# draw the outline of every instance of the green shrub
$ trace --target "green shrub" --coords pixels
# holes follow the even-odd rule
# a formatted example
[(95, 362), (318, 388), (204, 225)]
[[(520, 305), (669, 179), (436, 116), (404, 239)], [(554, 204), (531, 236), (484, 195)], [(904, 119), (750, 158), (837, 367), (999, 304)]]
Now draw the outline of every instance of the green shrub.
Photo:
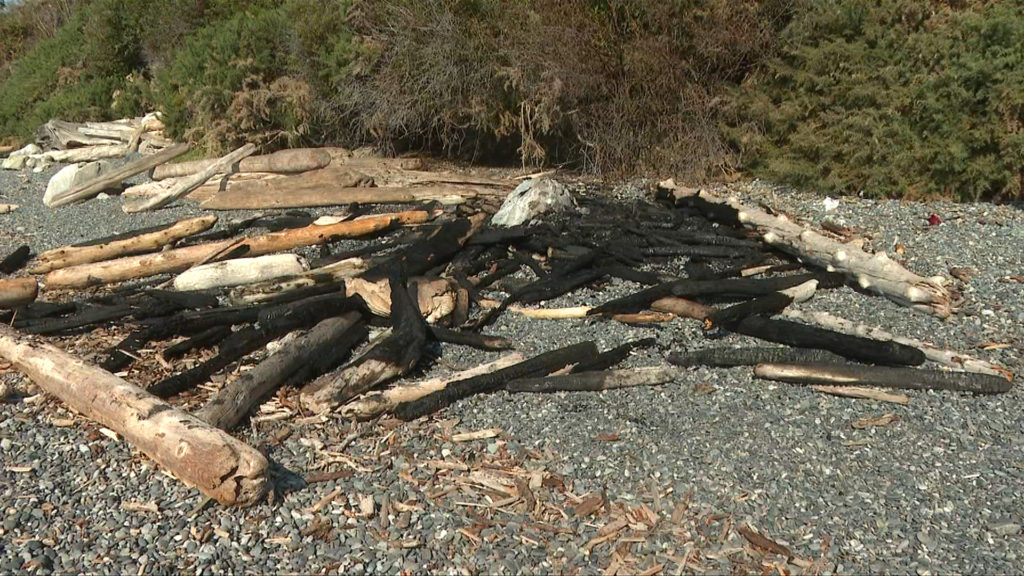
[(766, 69), (748, 80), (735, 101), (735, 118), (728, 130), (746, 169), (769, 178), (823, 191), (913, 198), (942, 196), (971, 200), (987, 197), (1021, 197), (1024, 163), (1024, 5), (1012, 2), (966, 3), (956, 9), (947, 3), (910, 0), (830, 0), (808, 3), (784, 33), (781, 56)]

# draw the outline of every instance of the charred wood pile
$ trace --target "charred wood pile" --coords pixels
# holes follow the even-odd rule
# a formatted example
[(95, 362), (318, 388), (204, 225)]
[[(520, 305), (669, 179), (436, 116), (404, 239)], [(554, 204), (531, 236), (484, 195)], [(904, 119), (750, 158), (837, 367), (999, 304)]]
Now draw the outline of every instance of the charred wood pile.
[[(663, 183), (655, 200), (626, 206), (584, 195), (542, 203), (530, 191), (567, 195), (550, 177), (508, 181), (426, 170), (418, 160), (368, 158), (338, 150), (302, 150), (258, 156), (250, 145), (215, 160), (167, 164), (184, 149), (148, 135), (144, 124), (83, 130), (58, 123), (50, 128), (53, 141), (92, 146), (106, 134), (128, 137), (128, 146), (168, 144), (155, 153), (73, 186), (53, 202), (54, 207), (84, 200), (138, 172), (151, 171), (153, 182), (124, 192), (127, 212), (154, 209), (187, 197), (209, 210), (236, 209), (283, 210), (217, 227), (216, 213), (31, 255), (22, 247), (0, 263), (0, 355), (66, 405), (120, 434), (176, 476), (226, 505), (250, 505), (267, 491), (267, 459), (228, 434), (284, 386), (294, 388), (295, 407), (310, 416), (331, 413), (359, 420), (390, 414), (405, 420), (427, 416), (470, 396), (505, 391), (512, 393), (591, 392), (680, 381), (690, 366), (752, 366), (755, 377), (808, 385), (827, 393), (894, 401), (904, 397), (866, 387), (994, 394), (1009, 391), (1013, 375), (999, 365), (832, 316), (802, 312), (795, 306), (822, 290), (855, 289), (885, 297), (915, 313), (949, 316), (956, 302), (940, 277), (917, 276), (884, 254), (871, 254), (759, 207)], [(635, 349), (656, 346), (653, 340), (632, 341), (604, 351), (589, 340), (527, 356), (514, 350), (515, 342), (489, 334), (489, 327), (504, 313), (540, 318), (583, 318), (635, 324), (693, 319), (709, 333), (734, 332), (766, 342), (763, 347), (693, 349), (684, 342), (664, 352), (666, 363), (640, 368), (620, 367)], [(495, 352), (495, 360), (450, 378), (422, 380), (409, 377), (430, 366), (435, 341)], [(119, 340), (91, 364), (47, 341), (98, 330), (119, 332)], [(581, 289), (597, 289), (614, 277), (641, 287), (589, 307), (551, 308), (544, 303)], [(142, 382), (132, 367), (155, 354), (167, 374)], [(505, 197), (525, 205), (502, 210), (527, 214), (500, 226), (491, 219)], [(283, 209), (338, 205), (338, 215), (317, 218)], [(223, 384), (207, 395), (195, 392), (215, 377)], [(541, 204), (562, 210), (536, 214)], [(182, 408), (182, 397), (189, 397), (195, 409)], [(358, 248), (337, 250), (341, 240)], [(252, 367), (236, 376), (239, 362)]]

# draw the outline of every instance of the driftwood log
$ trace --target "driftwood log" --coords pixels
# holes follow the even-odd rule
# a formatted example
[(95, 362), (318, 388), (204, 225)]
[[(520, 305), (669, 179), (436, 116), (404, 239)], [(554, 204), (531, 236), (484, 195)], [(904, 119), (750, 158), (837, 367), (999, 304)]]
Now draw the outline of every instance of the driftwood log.
[(156, 209), (171, 203), (187, 194), (204, 183), (216, 174), (230, 171), (235, 163), (253, 154), (256, 150), (256, 146), (250, 143), (245, 145), (218, 159), (202, 170), (192, 175), (185, 177), (169, 190), (163, 191), (150, 197), (130, 200), (124, 204), (123, 209), (125, 213), (136, 213)]
[[(292, 173), (299, 173), (323, 168), (329, 165), (332, 159), (330, 153), (326, 150), (317, 148), (311, 149), (285, 149), (266, 155), (252, 156), (242, 159), (238, 163), (236, 171), (240, 173), (258, 173), (262, 172), (287, 174)], [(150, 175), (153, 180), (161, 180), (195, 175), (208, 169), (216, 164), (217, 159), (204, 159), (171, 164), (165, 164), (155, 167)]]
[(104, 174), (94, 180), (87, 182), (75, 187), (52, 199), (51, 206), (56, 207), (68, 204), (77, 201), (89, 199), (105, 190), (119, 186), (123, 180), (139, 174), (184, 154), (190, 149), (188, 144), (178, 144), (160, 151), (155, 154), (137, 159), (112, 172)]
[(887, 388), (919, 390), (938, 390), (987, 394), (998, 394), (1008, 392), (1012, 387), (1012, 383), (1002, 377), (975, 373), (925, 370), (921, 369), (843, 364), (761, 364), (755, 367), (755, 377), (797, 384), (877, 386)]
[(354, 311), (340, 316), (323, 320), (305, 334), (286, 344), (282, 348), (254, 367), (226, 385), (205, 405), (196, 413), (197, 417), (216, 427), (228, 430), (237, 425), (262, 400), (283, 384), (301, 383), (332, 368), (343, 359), (355, 345), (366, 337), (367, 329), (360, 315)]
[(47, 251), (35, 258), (28, 268), (30, 273), (41, 274), (57, 269), (137, 254), (156, 251), (177, 241), (203, 232), (213, 227), (217, 221), (217, 216), (209, 215), (180, 221), (163, 227), (127, 238), (113, 240), (101, 243), (82, 246), (67, 246)]
[(431, 393), (441, 390), (451, 383), (490, 373), (524, 361), (520, 353), (511, 353), (491, 362), (441, 378), (434, 378), (418, 382), (400, 384), (386, 390), (369, 392), (342, 406), (340, 410), (343, 417), (361, 420), (368, 420), (385, 413), (392, 411), (401, 404), (412, 402), (420, 399)]
[[(479, 190), (464, 186), (375, 187), (331, 185), (314, 186), (304, 183), (302, 188), (294, 188), (287, 182), (291, 178), (278, 178), (234, 183), (226, 189), (201, 202), (200, 207), (207, 210), (276, 209), (334, 206), (341, 206), (354, 203), (377, 204), (407, 204), (436, 201), (446, 205), (460, 204), (479, 195)], [(292, 178), (303, 179), (299, 176)]]
[(892, 365), (915, 366), (922, 364), (926, 359), (924, 354), (918, 349), (894, 342), (876, 340), (843, 334), (838, 332), (785, 320), (770, 319), (756, 316), (748, 316), (734, 326), (732, 331), (764, 340), (796, 347), (826, 350), (850, 359), (862, 362)]
[(287, 293), (316, 286), (336, 286), (340, 288), (344, 280), (355, 277), (365, 272), (369, 267), (369, 262), (360, 258), (351, 258), (278, 279), (255, 283), (237, 287), (230, 292), (228, 298), (230, 303), (239, 304), (259, 303), (277, 298)]
[(160, 253), (126, 257), (108, 261), (74, 266), (50, 272), (46, 277), (46, 286), (50, 288), (81, 288), (168, 273), (180, 272), (217, 254), (236, 248), (244, 248), (248, 257), (330, 242), (339, 239), (369, 235), (389, 228), (395, 225), (425, 223), (434, 216), (431, 212), (420, 210), (383, 214), (322, 226), (315, 225), (237, 240), (232, 239), (168, 250)]
[[(793, 222), (784, 216), (774, 216), (759, 208), (744, 205), (735, 198), (726, 198), (701, 190), (696, 195), (681, 193), (675, 200), (690, 201), (699, 208), (710, 205), (714, 207), (706, 212), (721, 212), (722, 207), (731, 210), (738, 223), (758, 231), (765, 243), (795, 256), (800, 260), (847, 276), (863, 289), (882, 295), (900, 305), (942, 317), (948, 317), (952, 311), (952, 298), (942, 276), (922, 277), (908, 270), (882, 252), (870, 255), (856, 245), (843, 244)], [(674, 192), (681, 191), (670, 182), (664, 182), (661, 187)]]
[(34, 301), (38, 294), (38, 282), (33, 278), (28, 277), (24, 278), (18, 278), (0, 279), (0, 308), (13, 308), (26, 305)]
[(166, 403), (108, 372), (87, 363), (53, 346), (37, 342), (0, 324), (0, 354), (31, 378), (40, 388), (58, 398), (69, 407), (116, 432), (178, 478), (225, 505), (250, 506), (261, 501), (268, 491), (268, 463), (262, 454), (224, 432)]
[(295, 254), (286, 253), (266, 255), (249, 258), (239, 258), (195, 266), (175, 277), (173, 284), (175, 289), (181, 291), (193, 291), (224, 287), (245, 285), (277, 279), (302, 273), (308, 269), (305, 259)]
[(959, 352), (942, 348), (916, 339), (894, 335), (880, 328), (857, 323), (823, 312), (811, 312), (791, 309), (783, 312), (783, 317), (847, 334), (880, 340), (889, 340), (921, 350), (929, 360), (959, 370), (984, 374), (996, 375), (1012, 379), (1012, 374), (1008, 369), (993, 363)]

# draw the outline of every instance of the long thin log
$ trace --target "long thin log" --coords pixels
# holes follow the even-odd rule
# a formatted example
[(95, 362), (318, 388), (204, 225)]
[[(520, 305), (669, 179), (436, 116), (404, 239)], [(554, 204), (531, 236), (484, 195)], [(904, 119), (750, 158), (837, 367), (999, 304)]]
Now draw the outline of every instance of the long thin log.
[(452, 330), (435, 325), (429, 327), (430, 334), (435, 339), (440, 342), (467, 346), (481, 350), (494, 351), (498, 351), (509, 350), (515, 348), (514, 343), (507, 339), (499, 336), (487, 335), (474, 332)]
[(260, 282), (237, 287), (230, 292), (228, 298), (232, 304), (243, 304), (264, 302), (279, 297), (284, 294), (311, 287), (326, 285), (336, 285), (340, 288), (343, 280), (357, 276), (369, 268), (369, 261), (359, 258), (350, 258), (341, 261), (293, 275), (264, 282)]
[(345, 357), (354, 346), (366, 337), (367, 327), (357, 312), (349, 312), (339, 317), (329, 318), (320, 322), (305, 334), (288, 343), (278, 351), (238, 378), (224, 386), (213, 398), (196, 413), (197, 417), (221, 429), (229, 430), (237, 425), (263, 399), (279, 387), (289, 382), (303, 382), (332, 368)]
[[(331, 163), (330, 153), (323, 149), (308, 148), (282, 150), (271, 154), (247, 157), (238, 162), (237, 173), (257, 173), (264, 172), (285, 174), (290, 173), (299, 173), (326, 167)], [(151, 176), (153, 180), (161, 180), (194, 175), (208, 169), (216, 164), (217, 159), (203, 159), (158, 166), (153, 169)]]
[(250, 143), (239, 148), (215, 161), (208, 167), (193, 175), (183, 178), (175, 187), (150, 197), (126, 202), (123, 206), (123, 211), (127, 213), (134, 213), (147, 211), (159, 208), (173, 202), (201, 185), (218, 173), (228, 172), (234, 164), (256, 152), (256, 146)]
[(172, 474), (224, 505), (250, 506), (261, 501), (268, 491), (268, 463), (262, 454), (224, 432), (166, 403), (112, 374), (85, 362), (53, 346), (37, 342), (6, 326), (0, 325), (0, 355), (9, 360), (45, 391), (57, 397), (68, 406), (118, 433)]
[(38, 294), (38, 282), (33, 278), (27, 277), (25, 278), (18, 278), (0, 279), (0, 309), (5, 308), (13, 308), (29, 304), (35, 300)]
[(339, 239), (369, 235), (397, 224), (421, 224), (431, 219), (432, 213), (420, 210), (403, 212), (378, 215), (322, 226), (315, 225), (247, 238), (239, 242), (231, 239), (168, 250), (159, 253), (127, 257), (103, 262), (80, 265), (53, 271), (46, 275), (46, 285), (50, 288), (81, 288), (168, 273), (180, 272), (234, 245), (246, 248), (249, 257), (329, 242)]
[(755, 367), (755, 377), (797, 384), (877, 386), (887, 388), (919, 390), (935, 390), (967, 392), (978, 394), (998, 394), (1008, 392), (1012, 387), (1012, 383), (1001, 377), (984, 374), (876, 366), (864, 366), (845, 364), (761, 364)]
[[(738, 222), (757, 231), (766, 243), (811, 264), (846, 275), (864, 289), (884, 296), (900, 305), (942, 317), (948, 317), (952, 310), (951, 296), (945, 285), (946, 279), (940, 276), (922, 277), (908, 270), (882, 252), (871, 255), (865, 252), (858, 246), (843, 244), (793, 222), (784, 216), (774, 216), (758, 208), (744, 205), (736, 197), (724, 198), (702, 190), (695, 195), (683, 195), (676, 199), (687, 198), (699, 207), (709, 205), (732, 210)], [(663, 187), (672, 186), (663, 182)]]
[(494, 361), (477, 366), (468, 370), (458, 372), (447, 377), (435, 378), (408, 384), (403, 384), (381, 391), (371, 391), (342, 406), (340, 411), (343, 417), (361, 420), (369, 420), (384, 413), (392, 411), (400, 405), (418, 400), (432, 393), (443, 389), (449, 384), (493, 372), (523, 362), (523, 356), (519, 353), (510, 353)]
[(660, 366), (654, 367), (597, 371), (515, 380), (507, 384), (505, 389), (510, 392), (548, 393), (566, 391), (599, 391), (644, 386), (655, 386), (673, 381), (681, 373), (677, 368)]
[(118, 170), (105, 174), (94, 180), (86, 182), (59, 195), (51, 200), (51, 206), (55, 207), (90, 198), (107, 189), (118, 186), (122, 181), (173, 159), (188, 152), (190, 148), (188, 144), (176, 144), (152, 155), (142, 157), (126, 164)]
[(897, 394), (870, 388), (846, 386), (833, 386), (811, 386), (811, 388), (818, 392), (831, 395), (859, 399), (869, 399), (903, 405), (910, 405), (910, 397), (904, 394)]
[(779, 347), (745, 347), (741, 348), (714, 348), (672, 353), (667, 359), (669, 363), (682, 367), (702, 366), (717, 367), (726, 367), (749, 366), (768, 363), (817, 363), (844, 362), (845, 358), (825, 350)]
[(591, 358), (585, 360), (577, 364), (572, 368), (571, 373), (578, 373), (590, 371), (598, 371), (605, 370), (617, 365), (625, 360), (635, 349), (653, 346), (657, 343), (654, 338), (646, 338), (625, 343), (619, 346), (601, 353)]
[(292, 189), (284, 183), (284, 178), (233, 183), (230, 187), (201, 202), (199, 207), (209, 210), (277, 209), (340, 206), (354, 203), (367, 204), (407, 204), (436, 201), (448, 205), (460, 204), (479, 195), (477, 190), (464, 186), (371, 187), (325, 186), (310, 188)]
[(1002, 376), (1012, 380), (1013, 373), (1001, 366), (963, 353), (938, 347), (923, 341), (896, 335), (877, 327), (857, 323), (823, 312), (813, 312), (791, 309), (783, 312), (782, 317), (852, 335), (879, 340), (889, 340), (921, 350), (929, 360), (955, 369), (978, 373)]
[(304, 259), (296, 254), (284, 253), (228, 260), (196, 266), (175, 277), (173, 284), (175, 289), (181, 291), (190, 291), (244, 285), (268, 281), (301, 273), (309, 268)]
[(157, 230), (143, 233), (133, 237), (115, 240), (96, 245), (82, 246), (67, 246), (47, 251), (35, 258), (28, 269), (32, 274), (42, 274), (57, 269), (137, 254), (156, 251), (181, 239), (201, 233), (213, 227), (217, 221), (217, 217), (213, 215), (182, 220)]
[(577, 363), (586, 358), (597, 355), (597, 346), (591, 341), (576, 344), (543, 353), (520, 363), (486, 374), (451, 383), (445, 387), (416, 400), (399, 405), (395, 411), (397, 417), (406, 421), (415, 419), (434, 412), (472, 395), (498, 391), (508, 382), (516, 379), (547, 375), (573, 363)]
[(750, 315), (732, 328), (735, 332), (768, 341), (804, 348), (823, 349), (856, 361), (881, 364), (915, 366), (925, 363), (925, 355), (918, 349), (890, 341), (882, 341), (848, 335), (833, 331), (785, 320), (769, 319)]

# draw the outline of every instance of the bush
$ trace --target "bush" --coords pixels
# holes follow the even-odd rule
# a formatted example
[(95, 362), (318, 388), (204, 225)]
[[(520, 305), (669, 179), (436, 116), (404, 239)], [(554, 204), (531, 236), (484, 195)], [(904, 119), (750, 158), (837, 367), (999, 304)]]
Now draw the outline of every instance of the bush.
[(809, 3), (784, 33), (782, 55), (762, 72), (751, 77), (739, 93), (735, 106), (737, 120), (729, 129), (744, 166), (758, 175), (823, 191), (913, 198), (944, 197), (974, 200), (985, 197), (1021, 197), (1024, 172), (1024, 5), (1012, 2), (962, 2), (958, 8), (945, 2), (906, 0), (833, 0)]

